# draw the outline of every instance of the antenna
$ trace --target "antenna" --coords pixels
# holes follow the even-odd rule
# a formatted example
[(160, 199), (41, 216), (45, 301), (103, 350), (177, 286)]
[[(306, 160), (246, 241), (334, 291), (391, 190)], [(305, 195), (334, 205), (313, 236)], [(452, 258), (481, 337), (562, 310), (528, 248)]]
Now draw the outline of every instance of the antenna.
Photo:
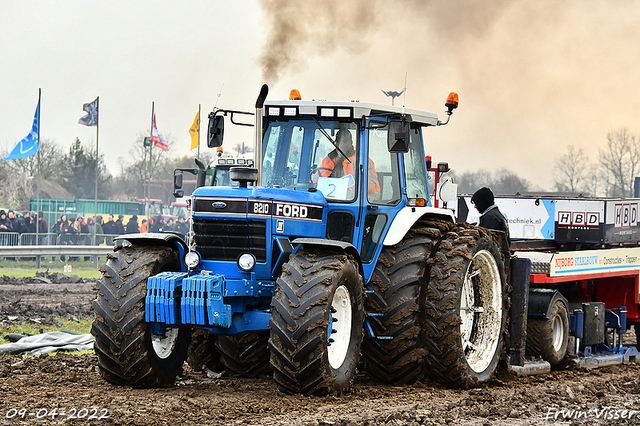
[(224, 83), (223, 83), (221, 88), (218, 94), (217, 95), (216, 105), (215, 103), (214, 107), (214, 112), (217, 108), (217, 107), (219, 100), (220, 99), (222, 90), (224, 86)]
[(406, 96), (407, 76), (407, 72), (405, 72), (405, 82), (403, 90), (404, 95), (403, 97), (402, 114), (404, 115), (405, 104)]

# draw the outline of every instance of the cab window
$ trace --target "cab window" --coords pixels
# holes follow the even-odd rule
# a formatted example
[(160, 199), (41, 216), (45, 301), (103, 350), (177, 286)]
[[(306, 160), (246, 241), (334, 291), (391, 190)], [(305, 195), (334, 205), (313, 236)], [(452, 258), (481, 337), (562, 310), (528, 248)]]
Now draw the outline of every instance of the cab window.
[(412, 128), (409, 147), (409, 151), (403, 154), (404, 158), (404, 164), (406, 180), (406, 188), (407, 198), (412, 199), (420, 198), (428, 200), (426, 166), (423, 153), (421, 136), (418, 128)]

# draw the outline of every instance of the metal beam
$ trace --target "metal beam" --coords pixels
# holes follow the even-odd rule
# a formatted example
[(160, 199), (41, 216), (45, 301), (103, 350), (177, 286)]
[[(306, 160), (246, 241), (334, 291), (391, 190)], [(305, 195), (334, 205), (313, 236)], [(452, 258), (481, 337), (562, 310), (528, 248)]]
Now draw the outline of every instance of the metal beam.
[(113, 252), (113, 246), (68, 245), (36, 245), (32, 246), (0, 246), (0, 258), (7, 257), (36, 257), (36, 268), (40, 268), (41, 258), (55, 256), (92, 256), (94, 261), (94, 266), (98, 268), (98, 257)]

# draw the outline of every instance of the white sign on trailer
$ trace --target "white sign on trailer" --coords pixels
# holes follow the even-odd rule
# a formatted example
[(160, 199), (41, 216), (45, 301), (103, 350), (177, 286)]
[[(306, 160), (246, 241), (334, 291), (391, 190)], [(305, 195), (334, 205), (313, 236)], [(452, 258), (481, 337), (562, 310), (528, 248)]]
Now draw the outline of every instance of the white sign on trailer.
[(550, 270), (550, 276), (578, 275), (630, 270), (640, 270), (640, 247), (630, 248), (594, 250), (555, 253), (551, 259)]
[[(505, 216), (508, 223), (511, 239), (554, 239), (554, 205), (552, 201), (538, 198), (509, 198), (495, 197), (495, 203), (500, 210)], [(464, 198), (468, 211), (466, 219), (461, 218), (461, 220), (472, 223), (479, 222), (480, 214), (471, 203), (471, 197), (465, 196)]]

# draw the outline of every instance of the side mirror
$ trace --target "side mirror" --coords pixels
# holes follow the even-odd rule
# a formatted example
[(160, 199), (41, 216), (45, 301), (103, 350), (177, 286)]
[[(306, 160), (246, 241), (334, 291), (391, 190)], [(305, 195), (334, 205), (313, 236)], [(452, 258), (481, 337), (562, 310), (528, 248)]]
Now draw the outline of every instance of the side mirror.
[(181, 170), (175, 170), (174, 173), (174, 182), (173, 195), (177, 198), (181, 197), (184, 195), (184, 191), (181, 191), (183, 183), (183, 171)]
[(217, 115), (210, 118), (208, 127), (207, 142), (209, 148), (213, 148), (221, 146), (223, 141), (224, 127), (224, 117), (221, 115)]
[(203, 163), (197, 158), (195, 158), (195, 162), (198, 167), (198, 170), (196, 176), (196, 189), (205, 185), (206, 172), (204, 163)]
[(393, 121), (389, 123), (388, 138), (387, 140), (388, 151), (392, 153), (405, 153), (409, 151), (410, 135), (410, 126), (408, 122), (404, 121)]
[(183, 180), (183, 176), (182, 171), (176, 171), (176, 174), (174, 174), (174, 188), (176, 189), (180, 189), (182, 188)]

